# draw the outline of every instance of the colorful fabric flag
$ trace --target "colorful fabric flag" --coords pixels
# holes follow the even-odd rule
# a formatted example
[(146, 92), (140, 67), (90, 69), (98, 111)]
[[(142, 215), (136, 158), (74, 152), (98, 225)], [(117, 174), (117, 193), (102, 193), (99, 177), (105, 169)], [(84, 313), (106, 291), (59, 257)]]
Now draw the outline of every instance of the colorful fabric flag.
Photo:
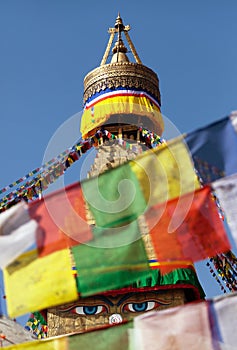
[(182, 349), (201, 350), (213, 350), (211, 332), (209, 324), (207, 304), (204, 301), (197, 304), (187, 304), (187, 306), (182, 306), (159, 311), (160, 312), (150, 312), (137, 317), (134, 320), (134, 326), (133, 337), (135, 346), (134, 349), (140, 350), (151, 349), (162, 350), (169, 349), (184, 350)]
[(35, 220), (31, 220), (28, 213), (27, 206), (25, 203), (21, 202), (4, 212), (0, 214), (0, 268), (4, 268), (16, 258), (26, 250), (32, 246), (36, 241), (36, 235), (37, 223)]
[[(89, 132), (102, 125), (113, 115), (115, 116), (120, 114), (120, 122), (123, 122), (121, 118), (125, 117), (127, 123), (128, 118), (125, 114), (129, 114), (129, 119), (131, 124), (137, 124), (138, 120), (137, 116), (140, 116), (140, 122), (142, 122), (144, 127), (151, 128), (150, 119), (153, 123), (153, 131), (160, 135), (162, 134), (164, 128), (164, 124), (160, 110), (159, 102), (149, 94), (143, 91), (137, 90), (136, 89), (130, 90), (121, 87), (114, 90), (108, 88), (102, 91), (98, 94), (94, 94), (91, 98), (88, 99), (84, 106), (84, 110), (82, 115), (80, 128), (83, 138), (88, 137)], [(135, 114), (136, 118), (133, 118)], [(148, 116), (145, 119), (144, 116)]]
[(20, 344), (10, 345), (12, 346), (7, 347), (7, 350), (71, 350), (68, 346), (68, 338), (66, 337), (60, 337), (62, 338), (51, 339), (38, 341), (28, 342)]
[(68, 338), (69, 350), (87, 349), (100, 350), (105, 350), (109, 349), (118, 350), (130, 350), (129, 343), (129, 332), (132, 327), (134, 323), (130, 322), (125, 324), (119, 324), (115, 326), (111, 326), (107, 328), (99, 330), (95, 330), (92, 332), (88, 332), (83, 334), (73, 335)]
[(227, 117), (202, 128), (196, 130), (186, 135), (185, 139), (192, 155), (195, 166), (204, 184), (212, 182), (222, 177), (237, 173), (237, 159), (236, 155), (237, 151), (237, 134), (233, 125), (237, 115), (232, 117)]
[(219, 216), (215, 201), (211, 194), (210, 186), (203, 188), (192, 193), (186, 194), (179, 198), (171, 200), (164, 205), (163, 204), (154, 206), (144, 215), (146, 219), (158, 261), (188, 260), (193, 261), (201, 260), (229, 250), (230, 246), (223, 224)]
[(149, 265), (143, 242), (140, 237), (139, 228), (137, 222), (133, 222), (125, 226), (117, 228), (110, 228), (102, 229), (95, 227), (93, 231), (94, 233), (94, 240), (90, 242), (90, 245), (81, 245), (72, 247), (72, 251), (78, 273), (77, 279), (79, 291), (82, 296), (89, 296), (100, 292), (127, 287), (141, 278), (146, 277), (151, 277), (152, 274)]
[(30, 219), (27, 208), (27, 205), (23, 202), (21, 202), (0, 214), (0, 236), (6, 236), (10, 234), (20, 226), (26, 224)]
[(94, 177), (81, 183), (84, 197), (94, 217), (98, 227), (113, 227), (125, 224), (137, 219), (137, 217), (145, 211), (146, 203), (139, 183), (136, 176), (128, 163), (126, 163), (102, 174), (97, 177)]
[(237, 199), (237, 176), (236, 174), (216, 181), (212, 183), (212, 187), (215, 191), (216, 194), (222, 210), (223, 210), (227, 220), (227, 223), (229, 227), (233, 237), (236, 245), (237, 245), (237, 209), (236, 205)]
[(163, 203), (170, 199), (181, 196), (186, 193), (193, 191), (200, 187), (187, 147), (182, 138), (177, 138), (163, 145), (159, 146), (159, 148), (147, 151), (137, 157), (129, 163), (132, 169), (136, 175), (139, 181), (147, 203), (149, 207), (158, 203)]
[(232, 293), (227, 296), (220, 296), (215, 298), (208, 301), (209, 314), (210, 324), (212, 332), (212, 336), (215, 341), (220, 341), (220, 342), (224, 349), (235, 349), (237, 342), (237, 334), (236, 330), (237, 324), (236, 318), (237, 308), (237, 293)]
[(39, 251), (39, 255), (43, 256), (61, 249), (82, 243), (82, 242), (86, 242), (92, 238), (91, 230), (90, 227), (86, 221), (85, 204), (82, 194), (80, 183), (75, 183), (60, 190), (52, 193), (46, 196), (41, 200), (35, 201), (29, 205), (29, 210), (30, 216), (38, 222), (39, 226), (37, 233), (37, 244)]
[(232, 350), (236, 349), (237, 335), (235, 330), (237, 325), (236, 316), (237, 309), (236, 294), (231, 294), (228, 296), (223, 296), (212, 300), (189, 304), (155, 312), (153, 311), (134, 318), (134, 329), (131, 333), (133, 340), (134, 349), (142, 350), (149, 349), (172, 349), (181, 350), (185, 349), (200, 350), (214, 350), (219, 349)]
[(24, 253), (5, 269), (3, 270), (5, 287), (7, 298), (7, 309), (10, 317), (14, 317), (22, 315), (33, 310), (41, 310), (48, 307), (72, 301), (77, 299), (78, 295), (74, 276), (72, 275), (70, 254), (68, 249), (64, 249), (39, 259), (36, 251), (35, 250)]

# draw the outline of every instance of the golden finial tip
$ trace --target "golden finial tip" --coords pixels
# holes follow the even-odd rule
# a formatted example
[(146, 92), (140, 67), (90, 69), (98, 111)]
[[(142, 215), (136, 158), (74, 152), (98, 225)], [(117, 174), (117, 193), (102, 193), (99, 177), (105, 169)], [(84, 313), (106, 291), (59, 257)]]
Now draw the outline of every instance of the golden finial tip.
[(120, 16), (120, 14), (119, 12), (115, 22), (115, 26), (113, 26), (117, 29), (119, 29), (119, 31), (123, 31), (125, 27), (124, 27), (122, 19)]

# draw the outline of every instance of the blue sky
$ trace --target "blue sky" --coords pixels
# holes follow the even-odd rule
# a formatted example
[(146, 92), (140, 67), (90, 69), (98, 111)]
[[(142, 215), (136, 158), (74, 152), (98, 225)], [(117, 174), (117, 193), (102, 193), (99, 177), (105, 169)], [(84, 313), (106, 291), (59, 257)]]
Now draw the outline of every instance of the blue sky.
[[(72, 0), (0, 0), (0, 43), (1, 47), (0, 64), (1, 168), (0, 187), (4, 187), (42, 164), (46, 148), (53, 134), (62, 124), (82, 109), (83, 79), (88, 72), (100, 64), (108, 39), (107, 29), (113, 26), (119, 10), (125, 24), (131, 24), (130, 35), (143, 63), (154, 70), (159, 75), (162, 100), (162, 113), (171, 120), (180, 132), (188, 132), (226, 116), (231, 111), (237, 109), (236, 90), (237, 60), (237, 47), (236, 42), (237, 24), (236, 20), (237, 2), (233, 0), (222, 1), (218, 0), (204, 0), (194, 1), (186, 0), (174, 1), (147, 0), (143, 2), (135, 0), (99, 0), (84, 1)], [(221, 293), (219, 287), (202, 265), (198, 270), (208, 297)], [(77, 174), (80, 166), (79, 161), (70, 172), (68, 180), (72, 182), (78, 180)], [(74, 134), (79, 136), (79, 126), (74, 129)], [(61, 142), (64, 144), (64, 134)]]

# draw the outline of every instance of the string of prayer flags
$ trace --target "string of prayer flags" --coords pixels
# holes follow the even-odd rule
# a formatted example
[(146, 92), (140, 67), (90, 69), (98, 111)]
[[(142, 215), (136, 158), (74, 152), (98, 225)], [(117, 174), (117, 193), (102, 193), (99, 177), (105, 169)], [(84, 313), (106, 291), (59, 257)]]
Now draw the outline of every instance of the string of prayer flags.
[[(225, 293), (226, 291), (225, 287), (226, 288), (230, 291), (237, 291), (237, 282), (236, 278), (237, 274), (237, 259), (234, 254), (230, 251), (226, 252), (228, 253), (223, 253), (219, 254), (214, 257), (210, 258), (210, 262), (207, 262), (207, 266), (208, 266), (212, 275), (217, 281), (221, 286), (221, 288)], [(213, 266), (217, 272), (218, 273), (214, 273)], [(220, 277), (218, 280), (218, 276)]]
[(11, 264), (3, 270), (6, 295), (7, 309), (9, 316), (13, 318), (25, 314), (34, 310), (41, 310), (53, 306), (73, 301), (77, 299), (78, 295), (74, 276), (72, 275), (71, 268), (71, 261), (69, 249), (64, 249), (39, 259), (36, 250), (26, 252), (19, 257)]
[(185, 349), (200, 350), (211, 350), (220, 349), (233, 350), (236, 348), (237, 334), (235, 330), (237, 325), (236, 318), (236, 294), (230, 294), (230, 295), (196, 303), (190, 303), (185, 305), (167, 309), (156, 312), (153, 311), (134, 318), (134, 328), (131, 334), (133, 338), (133, 345), (132, 349), (142, 350), (149, 349), (172, 349), (181, 350)]
[(27, 207), (25, 203), (21, 202), (0, 215), (0, 268), (4, 268), (16, 258), (26, 250), (32, 246), (36, 241), (36, 237), (37, 221), (30, 219), (28, 212)]
[(139, 129), (141, 133), (142, 138), (145, 138), (146, 142), (146, 145), (151, 148), (154, 148), (157, 144), (162, 143), (164, 143), (164, 140), (162, 138), (151, 131), (147, 129), (140, 127)]
[(91, 229), (86, 220), (85, 204), (82, 193), (80, 183), (75, 183), (50, 194), (42, 199), (29, 204), (29, 213), (32, 219), (36, 219), (38, 223), (37, 238), (37, 245), (39, 253), (39, 256), (44, 256), (61, 249), (89, 241), (92, 237)]
[[(46, 255), (52, 252), (87, 241), (91, 239), (91, 229), (86, 221), (85, 208), (86, 201), (95, 219), (97, 227), (112, 227), (125, 224), (137, 219), (149, 206), (160, 201), (164, 201), (192, 190), (199, 185), (186, 149), (181, 139), (176, 141), (160, 147), (160, 151), (156, 150), (150, 150), (139, 156), (137, 160), (131, 161), (104, 173), (97, 177), (82, 181), (81, 185), (77, 183), (59, 191), (52, 193), (41, 200), (35, 201), (29, 204), (30, 217), (37, 221), (39, 225), (37, 232), (37, 244), (40, 256)], [(167, 186), (170, 191), (167, 198)]]
[(139, 156), (134, 160), (112, 169), (96, 177), (72, 185), (46, 196), (42, 200), (34, 201), (29, 204), (30, 217), (38, 222), (37, 237), (37, 245), (41, 257), (57, 250), (89, 241), (92, 237), (91, 228), (86, 221), (85, 204), (89, 206), (98, 227), (115, 227), (129, 223), (136, 219), (150, 207), (193, 190), (200, 186), (195, 175), (187, 150), (181, 139), (166, 144), (155, 150), (150, 150)]
[(43, 312), (45, 311), (37, 312), (39, 311), (31, 313), (31, 314), (25, 326), (25, 329), (32, 333), (33, 335), (39, 339), (42, 339), (47, 337), (47, 335), (48, 329), (46, 320), (47, 318), (47, 311)]
[(237, 245), (237, 209), (236, 205), (237, 199), (237, 174), (230, 176), (218, 180), (212, 183), (212, 187), (214, 190), (216, 194), (221, 207), (224, 212), (225, 215), (227, 220), (227, 223), (229, 227), (236, 245)]
[(34, 185), (34, 181), (37, 181), (43, 173), (53, 169), (63, 162), (64, 162), (65, 157), (69, 152), (69, 150), (66, 150), (56, 157), (45, 163), (39, 168), (37, 168), (16, 181), (5, 187), (0, 190), (0, 194), (1, 194), (22, 183), (26, 180), (32, 178), (33, 174), (34, 175), (33, 179), (29, 180), (22, 185), (17, 189), (13, 191), (8, 194), (3, 198), (0, 200), (2, 201), (9, 198), (10, 200), (13, 195), (18, 193), (18, 191), (20, 192), (26, 187), (28, 187)]
[[(169, 261), (182, 260), (197, 261), (205, 259), (210, 256), (215, 256), (216, 254), (230, 250), (230, 245), (224, 227), (223, 223), (219, 216), (215, 203), (212, 196), (210, 187), (204, 187), (198, 190), (193, 193), (189, 193), (175, 199), (171, 200), (164, 204), (154, 206), (148, 210), (145, 216), (150, 232), (157, 259), (161, 262)], [(168, 272), (172, 265), (165, 267), (160, 266), (162, 271)]]
[(35, 169), (21, 178), (5, 187), (0, 190), (0, 194), (1, 194), (7, 191), (13, 187), (19, 184), (25, 180), (38, 172), (39, 172), (40, 168), (37, 168)]
[(102, 228), (94, 227), (93, 231), (94, 239), (87, 244), (72, 247), (72, 251), (78, 274), (77, 279), (79, 291), (82, 296), (87, 296), (99, 293), (105, 291), (117, 289), (129, 286), (141, 278), (146, 277), (151, 277), (151, 271), (143, 242), (140, 235), (139, 227), (137, 221), (134, 221), (125, 226), (114, 228)]
[(204, 184), (212, 182), (222, 177), (237, 173), (237, 159), (236, 155), (237, 149), (237, 133), (234, 125), (237, 115), (233, 115), (232, 117), (226, 117), (207, 126), (196, 130), (187, 134), (185, 139), (192, 155), (196, 169)]
[[(56, 157), (45, 163), (41, 167), (34, 170), (18, 180), (0, 190), (0, 194), (1, 194), (20, 184), (21, 186), (7, 194), (0, 200), (0, 212), (8, 209), (23, 199), (27, 202), (41, 197), (42, 191), (46, 190), (50, 184), (56, 181), (58, 177), (62, 175), (67, 169), (92, 147), (96, 147), (103, 143), (106, 140), (115, 140), (118, 144), (126, 149), (133, 149), (133, 151), (137, 151), (136, 146), (135, 145), (121, 139), (117, 139), (117, 137), (106, 130), (102, 128), (103, 129), (97, 131), (94, 136), (93, 136), (88, 139), (77, 142), (75, 145), (66, 150)], [(162, 138), (146, 129), (140, 127), (139, 129), (146, 144), (149, 149), (165, 142)]]

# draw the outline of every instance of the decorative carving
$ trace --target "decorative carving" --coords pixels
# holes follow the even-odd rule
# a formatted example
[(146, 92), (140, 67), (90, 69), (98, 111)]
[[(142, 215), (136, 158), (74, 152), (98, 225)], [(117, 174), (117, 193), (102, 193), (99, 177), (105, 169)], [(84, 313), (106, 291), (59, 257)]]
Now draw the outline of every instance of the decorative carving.
[(155, 72), (154, 72), (149, 68), (143, 65), (137, 63), (129, 62), (119, 62), (101, 66), (93, 70), (87, 74), (84, 80), (84, 103), (92, 96), (97, 92), (103, 91), (107, 88), (111, 89), (121, 87), (134, 88), (138, 88), (149, 93), (161, 104), (161, 101), (159, 87), (159, 80)]

